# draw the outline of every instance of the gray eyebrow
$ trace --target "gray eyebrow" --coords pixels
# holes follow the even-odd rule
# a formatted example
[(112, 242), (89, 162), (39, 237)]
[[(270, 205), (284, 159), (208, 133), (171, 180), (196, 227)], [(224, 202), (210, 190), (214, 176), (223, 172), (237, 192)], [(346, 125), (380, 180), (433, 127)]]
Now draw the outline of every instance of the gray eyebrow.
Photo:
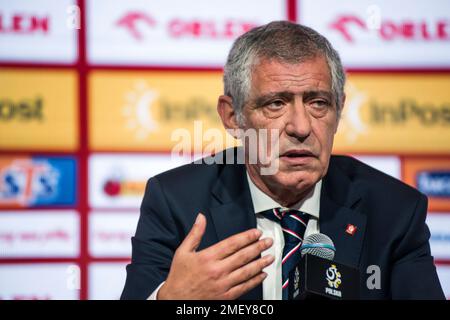
[(265, 94), (256, 98), (255, 100), (255, 104), (259, 106), (260, 105), (262, 105), (268, 101), (272, 99), (279, 98), (283, 98), (288, 100), (292, 99), (295, 94), (293, 92), (287, 91), (283, 91), (279, 92), (276, 92)]
[[(266, 94), (260, 96), (255, 99), (255, 104), (258, 106), (265, 104), (268, 100), (279, 98), (283, 98), (287, 100), (291, 100), (295, 94), (296, 93), (294, 93), (290, 91), (281, 91), (279, 92), (274, 92)], [(323, 96), (328, 99), (332, 100), (332, 94), (330, 91), (320, 90), (310, 90), (303, 92), (303, 98), (305, 99), (309, 99), (317, 97)]]

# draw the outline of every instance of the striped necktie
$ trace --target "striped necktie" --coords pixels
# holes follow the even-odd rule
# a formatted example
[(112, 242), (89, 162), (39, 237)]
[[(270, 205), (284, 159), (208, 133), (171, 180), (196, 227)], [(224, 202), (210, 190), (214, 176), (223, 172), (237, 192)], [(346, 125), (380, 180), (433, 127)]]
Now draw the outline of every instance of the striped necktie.
[(288, 300), (288, 295), (289, 273), (301, 259), (301, 255), (299, 249), (302, 244), (304, 235), (310, 217), (311, 216), (298, 210), (285, 208), (276, 208), (259, 213), (267, 218), (280, 224), (283, 232), (285, 243), (283, 250), (282, 267), (282, 288), (283, 300)]

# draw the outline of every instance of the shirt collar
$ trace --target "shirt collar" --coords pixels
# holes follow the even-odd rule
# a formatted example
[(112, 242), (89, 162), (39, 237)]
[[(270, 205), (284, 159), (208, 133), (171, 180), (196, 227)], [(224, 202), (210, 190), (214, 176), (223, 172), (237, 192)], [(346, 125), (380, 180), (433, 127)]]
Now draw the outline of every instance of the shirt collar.
[[(319, 219), (320, 205), (320, 197), (322, 182), (320, 179), (315, 185), (313, 189), (301, 200), (289, 208), (298, 210), (308, 214), (318, 219)], [(263, 192), (254, 184), (248, 173), (246, 173), (250, 191), (251, 197), (253, 204), (255, 214), (261, 212), (275, 208), (283, 206), (278, 203)]]

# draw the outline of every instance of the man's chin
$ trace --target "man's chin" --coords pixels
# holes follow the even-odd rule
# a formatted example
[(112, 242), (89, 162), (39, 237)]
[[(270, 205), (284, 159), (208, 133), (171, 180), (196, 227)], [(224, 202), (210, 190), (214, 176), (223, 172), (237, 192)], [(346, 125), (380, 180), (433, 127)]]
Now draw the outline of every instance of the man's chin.
[(290, 159), (285, 159), (287, 160), (280, 159), (279, 163), (279, 169), (278, 167), (280, 173), (285, 173), (290, 175), (292, 174), (297, 176), (313, 174), (320, 170), (320, 164), (317, 158), (306, 158), (308, 159), (303, 159), (291, 161)]
[(279, 185), (290, 189), (299, 191), (300, 192), (305, 191), (312, 188), (320, 179), (320, 175), (306, 172), (279, 172), (274, 178), (275, 182)]

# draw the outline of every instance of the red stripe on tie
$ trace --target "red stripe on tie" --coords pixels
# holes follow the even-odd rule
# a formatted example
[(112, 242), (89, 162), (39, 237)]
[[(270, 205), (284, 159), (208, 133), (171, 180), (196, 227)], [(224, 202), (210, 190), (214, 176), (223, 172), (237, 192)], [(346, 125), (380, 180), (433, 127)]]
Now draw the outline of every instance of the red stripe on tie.
[(288, 286), (289, 282), (289, 279), (287, 279), (285, 283), (282, 285), (282, 289), (284, 289)]
[(274, 214), (280, 221), (282, 218), (279, 214), (276, 208), (274, 208), (273, 211)]
[(306, 227), (307, 226), (305, 222), (298, 216), (296, 214), (292, 214), (289, 216), (301, 223)]
[(288, 229), (282, 228), (283, 231), (288, 233), (295, 237), (301, 241), (302, 241), (302, 238), (296, 233), (295, 232)]
[(298, 244), (290, 251), (288, 253), (282, 260), (282, 264), (284, 264), (287, 259), (299, 249), (301, 244), (302, 244), (302, 242), (298, 242), (300, 243)]

